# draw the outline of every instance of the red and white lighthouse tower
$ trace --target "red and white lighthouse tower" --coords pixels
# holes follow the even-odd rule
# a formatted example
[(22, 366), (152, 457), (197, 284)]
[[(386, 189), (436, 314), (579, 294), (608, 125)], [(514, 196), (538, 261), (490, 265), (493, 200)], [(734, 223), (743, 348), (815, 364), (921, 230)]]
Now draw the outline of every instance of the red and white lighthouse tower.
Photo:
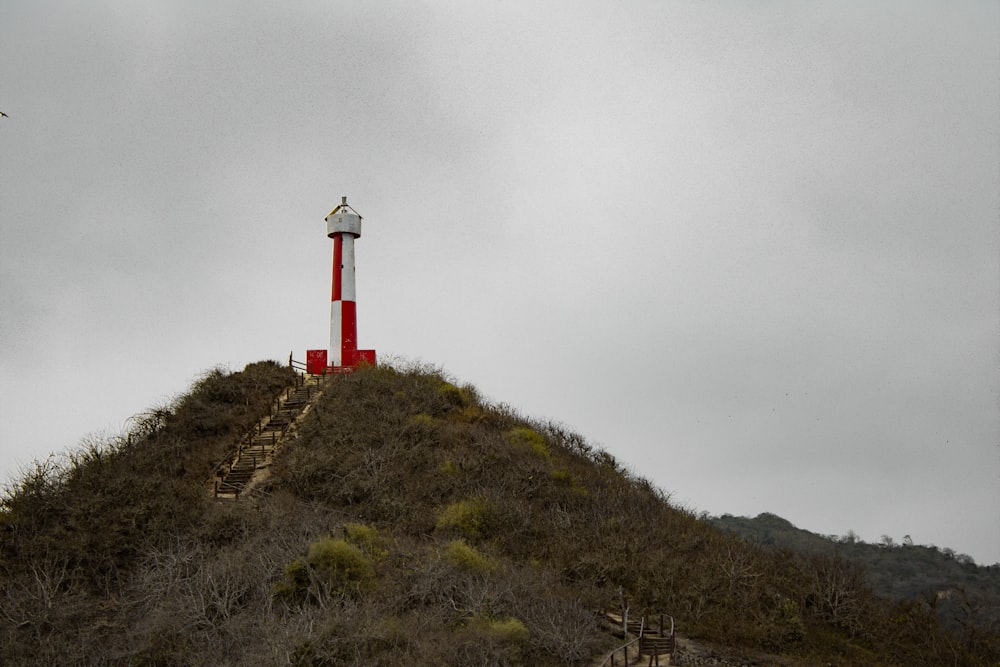
[(329, 356), (326, 365), (328, 370), (334, 372), (349, 372), (360, 365), (376, 365), (375, 350), (358, 350), (357, 345), (357, 325), (355, 269), (355, 240), (361, 236), (361, 217), (346, 201), (346, 197), (342, 197), (342, 201), (325, 219), (327, 226), (327, 236), (333, 240), (333, 257)]

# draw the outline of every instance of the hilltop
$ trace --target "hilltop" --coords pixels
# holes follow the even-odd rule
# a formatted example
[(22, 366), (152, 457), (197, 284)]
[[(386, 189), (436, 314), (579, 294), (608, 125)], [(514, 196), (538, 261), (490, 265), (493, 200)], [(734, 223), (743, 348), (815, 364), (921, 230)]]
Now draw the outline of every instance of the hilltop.
[(632, 613), (670, 614), (689, 643), (674, 664), (696, 664), (699, 646), (717, 645), (747, 655), (769, 654), (786, 665), (992, 665), (1000, 656), (996, 634), (964, 635), (939, 623), (927, 603), (881, 599), (872, 592), (860, 568), (840, 555), (773, 549), (747, 542), (672, 504), (667, 494), (560, 424), (527, 419), (507, 406), (488, 403), (435, 368), (381, 367), (330, 377), (291, 438), (238, 500), (214, 498), (206, 482), (277, 398), (297, 381), (292, 369), (261, 361), (237, 372), (210, 370), (181, 398), (138, 417), (124, 435), (88, 443), (61, 461), (40, 462), (13, 482), (0, 499), (0, 654), (5, 665), (569, 665), (590, 667), (621, 642), (604, 615), (627, 598)]

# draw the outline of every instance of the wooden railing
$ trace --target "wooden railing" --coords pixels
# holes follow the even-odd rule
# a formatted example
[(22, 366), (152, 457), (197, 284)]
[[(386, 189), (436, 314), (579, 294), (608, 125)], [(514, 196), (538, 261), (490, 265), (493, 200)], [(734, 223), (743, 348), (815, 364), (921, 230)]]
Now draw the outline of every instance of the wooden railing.
[[(233, 466), (243, 454), (244, 449), (253, 446), (255, 438), (261, 434), (281, 410), (285, 403), (297, 390), (305, 385), (306, 377), (305, 372), (296, 374), (295, 383), (284, 390), (272, 400), (266, 417), (261, 417), (253, 428), (236, 441), (223, 460), (213, 468), (205, 482), (210, 482), (217, 478), (223, 477), (232, 471)], [(294, 420), (290, 419), (279, 428), (271, 430), (271, 444), (273, 445), (285, 435)], [(318, 383), (317, 387), (307, 387), (307, 401), (312, 398), (313, 392), (322, 390)], [(304, 364), (293, 360), (290, 354), (289, 365), (296, 371), (300, 366), (304, 368)], [(322, 384), (322, 376), (317, 376), (317, 382)]]
[(302, 374), (306, 373), (307, 369), (307, 365), (303, 362), (297, 361), (293, 359), (293, 354), (294, 353), (290, 352), (288, 360), (288, 364), (290, 368), (297, 372)]
[[(625, 666), (630, 664), (629, 657), (629, 648), (635, 646), (640, 640), (638, 637), (612, 650), (606, 657), (599, 667), (615, 667), (619, 664), (617, 661), (618, 656), (622, 659), (621, 665)], [(635, 653), (635, 658), (639, 659), (639, 654)]]
[(675, 636), (672, 634), (665, 636), (651, 636), (645, 635), (638, 638), (638, 650), (640, 655), (646, 655), (650, 656), (649, 666), (655, 665), (659, 667), (659, 656), (667, 656), (669, 661), (669, 657), (675, 652)]
[[(659, 632), (654, 634), (649, 631), (650, 627), (644, 614), (639, 621), (628, 620), (626, 606), (622, 624), (623, 639), (627, 640), (624, 644), (613, 649), (598, 667), (615, 667), (619, 665), (626, 666), (638, 662), (642, 656), (649, 656), (649, 665), (659, 665), (659, 656), (670, 656), (676, 649), (676, 643), (674, 631), (674, 621), (673, 616), (659, 615)], [(671, 622), (669, 634), (665, 633), (665, 618), (669, 618)], [(636, 638), (628, 641), (628, 634), (637, 634)], [(633, 657), (630, 662), (630, 651)]]

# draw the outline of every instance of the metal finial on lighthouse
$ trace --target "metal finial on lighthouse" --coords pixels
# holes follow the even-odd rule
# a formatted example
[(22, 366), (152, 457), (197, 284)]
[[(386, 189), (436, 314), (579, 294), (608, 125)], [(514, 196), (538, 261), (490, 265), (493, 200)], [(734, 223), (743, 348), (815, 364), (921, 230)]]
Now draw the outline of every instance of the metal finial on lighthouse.
[(361, 216), (347, 204), (347, 197), (343, 196), (339, 205), (329, 213), (325, 220), (327, 224), (327, 236), (333, 240), (333, 258), (330, 341), (328, 362), (334, 372), (351, 370), (361, 364), (375, 365), (375, 350), (358, 350), (357, 344), (356, 284), (355, 279), (355, 240), (361, 236)]

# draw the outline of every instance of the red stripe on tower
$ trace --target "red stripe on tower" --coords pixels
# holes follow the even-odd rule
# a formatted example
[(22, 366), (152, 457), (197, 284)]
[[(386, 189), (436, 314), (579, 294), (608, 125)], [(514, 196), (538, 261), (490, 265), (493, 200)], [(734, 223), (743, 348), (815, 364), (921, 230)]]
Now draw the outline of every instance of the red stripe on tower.
[(341, 271), (343, 267), (342, 256), (342, 241), (340, 235), (338, 234), (333, 237), (333, 261), (332, 265), (333, 269), (332, 278), (332, 294), (331, 301), (339, 301), (341, 298), (342, 286)]
[(342, 365), (347, 366), (353, 366), (357, 365), (357, 331), (356, 302), (344, 300), (342, 304), (341, 316), (342, 320), (341, 325), (341, 349)]

